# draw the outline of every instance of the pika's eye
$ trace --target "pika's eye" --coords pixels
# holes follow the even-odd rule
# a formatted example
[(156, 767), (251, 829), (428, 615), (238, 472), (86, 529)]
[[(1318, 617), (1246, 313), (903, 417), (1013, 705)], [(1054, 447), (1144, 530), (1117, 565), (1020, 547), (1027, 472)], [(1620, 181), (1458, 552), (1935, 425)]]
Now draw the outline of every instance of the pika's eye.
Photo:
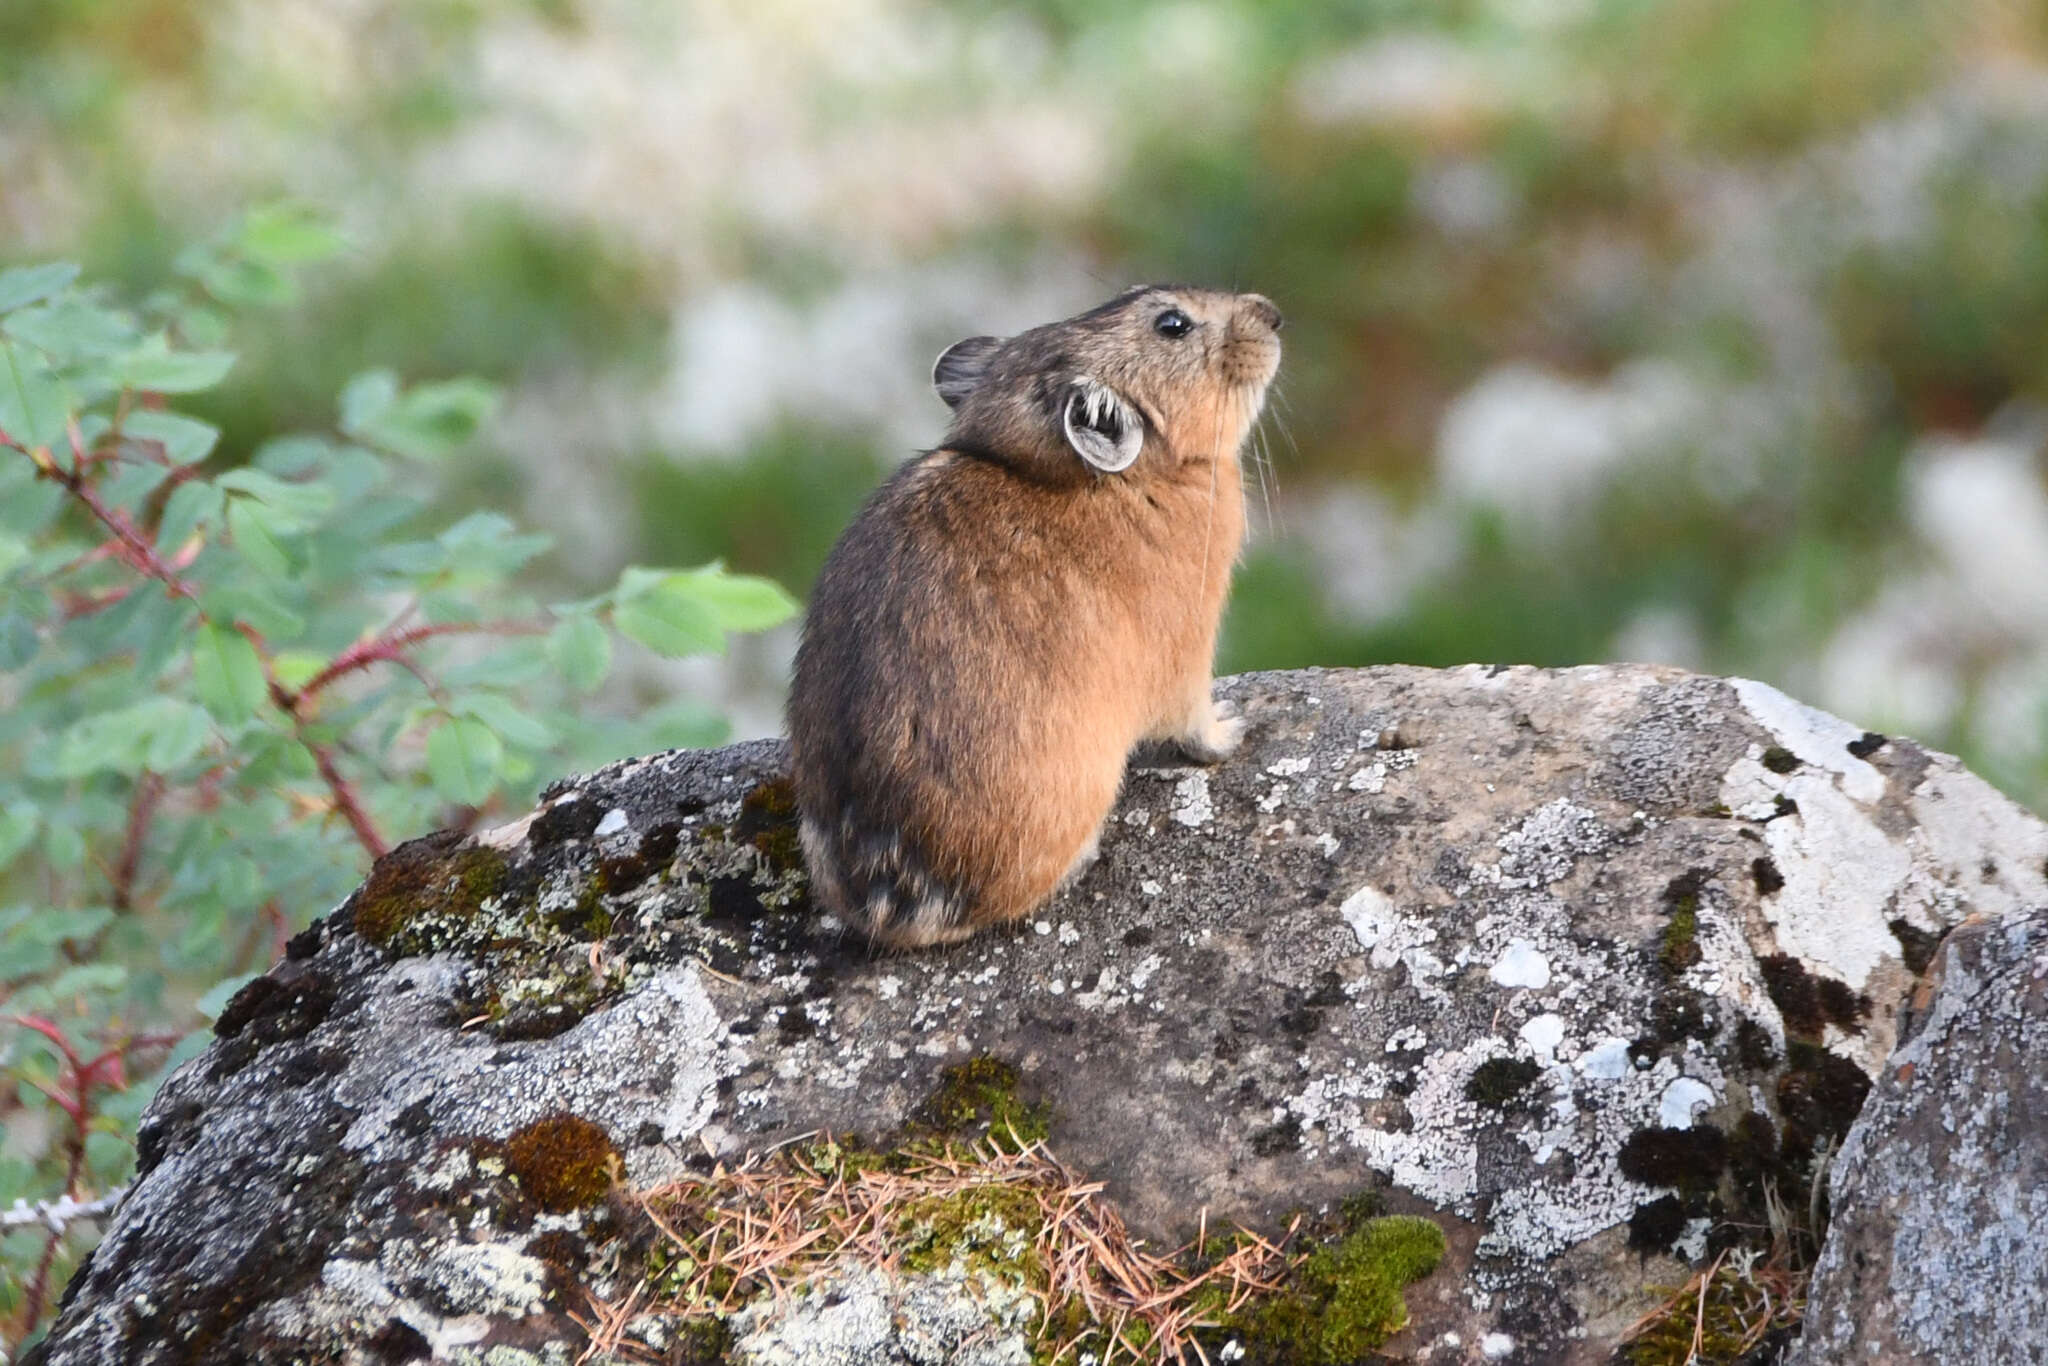
[(1169, 308), (1158, 315), (1154, 321), (1154, 330), (1163, 336), (1176, 339), (1187, 334), (1194, 325), (1191, 319), (1183, 312), (1176, 308)]

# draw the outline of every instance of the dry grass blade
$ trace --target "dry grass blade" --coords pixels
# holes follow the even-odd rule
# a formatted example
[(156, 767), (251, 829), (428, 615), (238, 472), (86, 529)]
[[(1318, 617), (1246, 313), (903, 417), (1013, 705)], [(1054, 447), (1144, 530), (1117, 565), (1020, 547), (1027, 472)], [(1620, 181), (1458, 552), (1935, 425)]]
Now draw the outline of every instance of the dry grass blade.
[(1217, 1239), (1205, 1226), (1198, 1240), (1162, 1257), (1133, 1237), (1097, 1182), (1079, 1182), (1040, 1144), (938, 1145), (882, 1158), (839, 1147), (827, 1136), (807, 1146), (788, 1146), (632, 1197), (667, 1250), (656, 1299), (639, 1304), (639, 1289), (614, 1306), (593, 1305), (590, 1351), (621, 1351), (625, 1325), (636, 1314), (652, 1311), (686, 1319), (728, 1315), (760, 1295), (779, 1296), (833, 1266), (850, 1263), (896, 1270), (911, 1248), (933, 1256), (926, 1243), (949, 1202), (994, 1199), (1029, 1247), (1006, 1271), (1037, 1299), (1050, 1362), (1078, 1361), (1085, 1346), (1102, 1365), (1208, 1360), (1195, 1335), (1282, 1282), (1301, 1255), (1289, 1251), (1300, 1221), (1277, 1241), (1240, 1230), (1213, 1262), (1204, 1255)]

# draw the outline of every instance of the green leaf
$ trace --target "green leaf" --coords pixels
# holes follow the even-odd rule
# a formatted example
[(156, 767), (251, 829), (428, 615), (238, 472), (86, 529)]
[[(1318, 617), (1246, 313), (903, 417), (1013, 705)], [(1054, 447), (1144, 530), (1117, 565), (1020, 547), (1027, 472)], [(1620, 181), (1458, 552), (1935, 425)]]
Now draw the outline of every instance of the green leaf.
[(142, 410), (129, 414), (122, 431), (129, 438), (160, 443), (166, 457), (177, 464), (189, 464), (205, 459), (211, 452), (219, 436), (219, 429), (205, 422), (167, 411)]
[(342, 430), (368, 444), (423, 461), (445, 456), (471, 437), (495, 410), (499, 396), (495, 387), (470, 377), (418, 385), (401, 393), (389, 371), (373, 371), (352, 381), (342, 395)]
[(204, 522), (218, 520), (222, 514), (223, 494), (214, 484), (201, 480), (192, 480), (179, 485), (166, 500), (157, 533), (156, 545), (159, 552), (166, 554), (174, 553)]
[(612, 651), (610, 635), (599, 622), (589, 616), (580, 614), (565, 618), (554, 627), (548, 639), (549, 658), (571, 687), (586, 693), (596, 689), (609, 673)]
[(116, 370), (120, 381), (128, 387), (148, 392), (178, 394), (201, 391), (217, 385), (228, 372), (236, 359), (233, 353), (222, 351), (171, 351), (165, 334), (157, 333), (121, 360)]
[(84, 963), (70, 967), (49, 981), (41, 994), (52, 1003), (61, 1004), (77, 998), (117, 993), (127, 985), (128, 969), (117, 963)]
[(100, 484), (100, 493), (103, 500), (115, 507), (132, 513), (139, 510), (143, 502), (168, 477), (169, 471), (164, 465), (124, 463), (113, 466), (111, 475)]
[(328, 657), (320, 653), (302, 650), (284, 650), (272, 655), (272, 669), (281, 686), (290, 689), (301, 688), (325, 668), (329, 662)]
[(437, 728), (429, 737), (427, 748), (428, 773), (436, 791), (447, 800), (465, 805), (479, 805), (491, 795), (503, 758), (503, 747), (496, 733), (474, 718), (455, 717)]
[(203, 746), (210, 730), (205, 712), (191, 703), (168, 697), (152, 697), (133, 704), (83, 718), (66, 729), (56, 740), (53, 770), (57, 776), (76, 779), (102, 770), (134, 775), (146, 768), (169, 772), (193, 758)]
[(657, 652), (673, 657), (724, 652), (724, 635), (717, 612), (701, 599), (689, 574), (628, 569), (622, 577), (614, 609), (614, 621), (621, 631)]
[(40, 358), (18, 345), (0, 342), (0, 431), (25, 448), (48, 447), (62, 441), (71, 405), (66, 391)]
[(0, 272), (0, 314), (47, 297), (68, 286), (79, 274), (79, 267), (69, 263), (52, 263), (44, 265), (15, 267)]
[(271, 641), (281, 642), (295, 639), (304, 632), (306, 623), (301, 615), (267, 593), (251, 587), (230, 586), (211, 590), (203, 596), (202, 607), (208, 617), (218, 622), (246, 624)]
[(277, 265), (307, 263), (335, 255), (348, 245), (347, 239), (337, 230), (327, 214), (311, 205), (295, 202), (280, 202), (250, 209), (235, 236), (236, 245), (249, 256)]
[(83, 836), (76, 826), (66, 822), (49, 821), (45, 824), (42, 845), (43, 858), (52, 868), (59, 871), (72, 871), (83, 864), (85, 852), (85, 844)]
[(267, 690), (261, 663), (253, 645), (238, 631), (210, 622), (200, 626), (193, 648), (193, 685), (200, 700), (211, 713), (225, 724), (237, 725), (249, 719), (266, 700)]
[(748, 632), (764, 630), (788, 620), (797, 610), (797, 603), (776, 582), (759, 576), (730, 574), (717, 564), (681, 574), (700, 601), (712, 608), (727, 631)]
[(157, 710), (155, 722), (145, 738), (144, 762), (151, 771), (165, 773), (175, 770), (197, 756), (204, 747), (210, 733), (208, 714), (203, 708), (177, 699), (161, 698), (153, 704)]
[(373, 423), (389, 410), (396, 400), (400, 388), (395, 374), (389, 370), (379, 369), (358, 374), (346, 383), (339, 397), (340, 426), (343, 431), (353, 433)]
[(261, 470), (243, 467), (225, 473), (215, 482), (221, 488), (250, 495), (265, 504), (274, 515), (268, 519), (268, 525), (279, 534), (290, 534), (316, 522), (332, 510), (334, 499), (332, 491), (318, 484), (287, 482)]
[(5, 319), (4, 330), (11, 336), (45, 353), (53, 361), (60, 364), (113, 356), (134, 347), (139, 332), (133, 318), (123, 311), (107, 308), (81, 298), (68, 298), (14, 312)]
[(551, 546), (551, 538), (543, 534), (519, 534), (511, 521), (500, 514), (480, 511), (464, 518), (441, 533), (437, 539), (447, 550), (449, 567), (459, 570), (504, 574), (521, 566)]
[(287, 577), (292, 572), (293, 560), (282, 544), (275, 517), (263, 503), (252, 498), (238, 496), (227, 503), (227, 523), (235, 547), (251, 565), (268, 578), (279, 579)]
[(36, 657), (40, 648), (40, 639), (35, 620), (22, 610), (12, 607), (0, 612), (0, 671), (12, 671), (22, 669)]
[(34, 803), (23, 798), (15, 797), (0, 807), (0, 870), (4, 868), (33, 841), (40, 821), (40, 810)]
[(554, 744), (557, 738), (552, 730), (538, 719), (522, 711), (501, 694), (477, 691), (453, 700), (452, 709), (459, 714), (470, 716), (486, 725), (502, 740), (531, 749), (545, 749)]
[(197, 272), (199, 280), (208, 293), (223, 304), (239, 308), (272, 306), (293, 303), (299, 295), (295, 282), (270, 263), (246, 258), (218, 258), (205, 263)]

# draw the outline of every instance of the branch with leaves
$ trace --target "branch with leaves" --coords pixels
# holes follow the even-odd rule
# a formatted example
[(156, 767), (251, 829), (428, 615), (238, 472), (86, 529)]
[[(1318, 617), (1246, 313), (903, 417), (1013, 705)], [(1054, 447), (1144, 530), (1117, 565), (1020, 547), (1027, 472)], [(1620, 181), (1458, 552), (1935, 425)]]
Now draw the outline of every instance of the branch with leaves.
[[(612, 676), (616, 643), (670, 657), (723, 651), (729, 635), (778, 625), (795, 607), (779, 586), (713, 565), (687, 569), (628, 568), (605, 592), (571, 601), (537, 602), (521, 580), (550, 543), (487, 511), (434, 526), (436, 469), (475, 440), (496, 412), (496, 391), (467, 377), (407, 385), (385, 370), (359, 375), (341, 390), (332, 427), (223, 451), (220, 430), (177, 405), (226, 381), (233, 368), (231, 308), (290, 302), (296, 269), (339, 244), (318, 216), (290, 207), (262, 210), (179, 258), (183, 284), (130, 309), (59, 264), (0, 271), (0, 991), (18, 1013), (12, 1024), (49, 1042), (72, 1080), (43, 1083), (0, 1031), (0, 1120), (50, 1106), (66, 1138), (21, 1170), (0, 1160), (0, 1205), (67, 1199), (86, 1207), (125, 1177), (138, 1098), (76, 1114), (85, 1097), (128, 1096), (80, 1038), (179, 1038), (270, 957), (293, 923), (338, 901), (394, 839), (524, 801), (550, 775), (650, 748), (723, 739), (722, 723), (685, 699), (609, 720), (588, 702)], [(0, 1325), (33, 1326), (72, 1238), (18, 1246), (20, 1229), (0, 1236), (0, 1285), (36, 1287), (26, 1296), (0, 1289)]]

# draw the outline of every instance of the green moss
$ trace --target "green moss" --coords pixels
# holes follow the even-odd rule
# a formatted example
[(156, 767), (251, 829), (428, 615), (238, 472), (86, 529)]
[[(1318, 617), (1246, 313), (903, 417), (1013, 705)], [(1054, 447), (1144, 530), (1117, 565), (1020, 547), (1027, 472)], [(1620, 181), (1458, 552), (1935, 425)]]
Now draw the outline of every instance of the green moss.
[(527, 1195), (546, 1211), (564, 1214), (596, 1204), (609, 1192), (619, 1161), (619, 1153), (602, 1127), (589, 1120), (569, 1112), (555, 1112), (516, 1131), (505, 1144), (506, 1165)]
[(1382, 1344), (1408, 1322), (1402, 1289), (1434, 1271), (1447, 1249), (1443, 1231), (1430, 1220), (1408, 1216), (1384, 1216), (1359, 1223), (1341, 1239), (1312, 1252), (1287, 1289), (1238, 1313), (1227, 1326), (1242, 1340), (1253, 1363), (1289, 1363), (1293, 1366), (1347, 1366)]
[(798, 831), (798, 815), (793, 785), (787, 779), (774, 779), (757, 784), (743, 797), (737, 827), (738, 839), (750, 844), (778, 873), (802, 868), (802, 854)]
[(1684, 903), (1674, 909), (1663, 933), (1658, 961), (1667, 975), (1676, 976), (1701, 961), (1701, 951), (1697, 942), (1697, 917), (1696, 900), (1688, 898)]
[(1541, 1067), (1531, 1059), (1491, 1058), (1478, 1066), (1466, 1083), (1465, 1096), (1469, 1100), (1498, 1109), (1505, 1109), (1515, 1102), (1541, 1073)]
[(351, 920), (357, 934), (396, 956), (434, 952), (451, 944), (504, 883), (507, 862), (496, 850), (466, 842), (457, 832), (446, 831), (404, 844), (379, 859), (352, 901)]
[(899, 1226), (897, 1242), (905, 1269), (914, 1272), (943, 1270), (958, 1262), (969, 1269), (1040, 1284), (1045, 1273), (1037, 1251), (1037, 1238), (1045, 1219), (1036, 1196), (1019, 1186), (991, 1183), (914, 1204)]
[(987, 1055), (978, 1055), (941, 1073), (939, 1084), (918, 1108), (915, 1117), (918, 1127), (953, 1135), (983, 1137), (1011, 1148), (1044, 1140), (1049, 1134), (1050, 1106), (1025, 1101), (1017, 1093), (1021, 1078), (1013, 1065)]
[(1802, 762), (1788, 749), (1782, 746), (1774, 745), (1764, 750), (1761, 761), (1765, 767), (1775, 773), (1788, 774), (1798, 769)]

